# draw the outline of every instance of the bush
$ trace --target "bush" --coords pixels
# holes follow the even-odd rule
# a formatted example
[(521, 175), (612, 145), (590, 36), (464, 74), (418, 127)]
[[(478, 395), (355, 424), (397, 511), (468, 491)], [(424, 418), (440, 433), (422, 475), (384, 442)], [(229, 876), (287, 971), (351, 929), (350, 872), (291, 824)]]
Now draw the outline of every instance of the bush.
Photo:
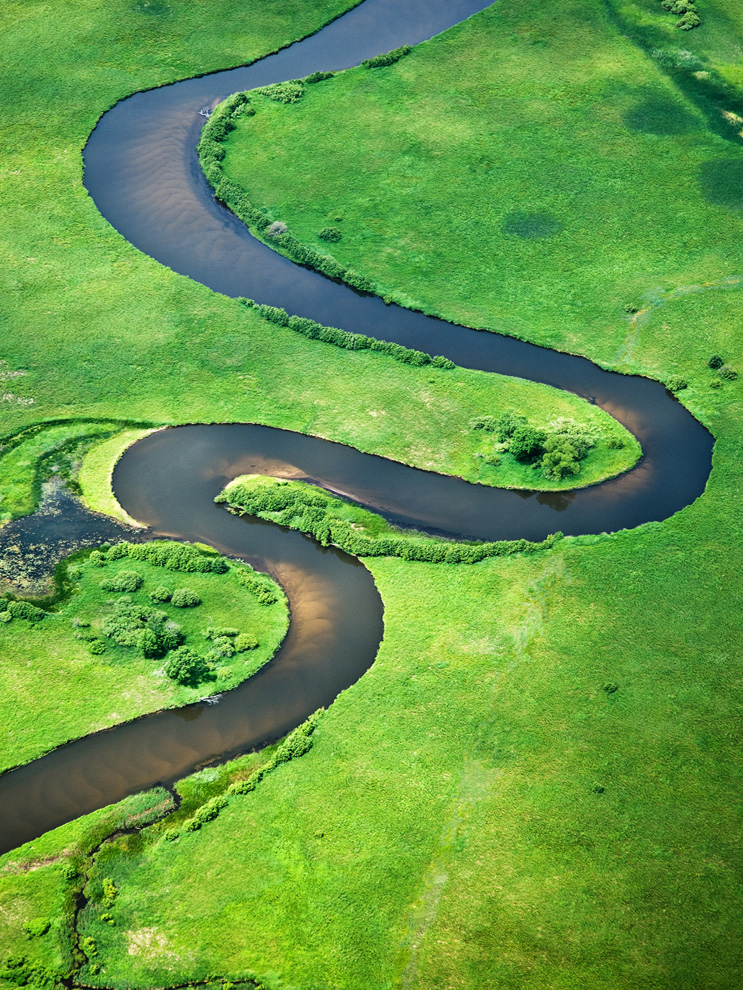
[(337, 227), (331, 226), (326, 226), (321, 229), (318, 234), (319, 238), (329, 242), (339, 242), (342, 238), (342, 232)]
[(227, 637), (218, 637), (213, 640), (212, 648), (209, 655), (217, 659), (227, 659), (233, 657), (236, 651), (232, 640)]
[(224, 637), (237, 637), (239, 634), (239, 630), (231, 627), (209, 627), (202, 633), (206, 639), (214, 639)]
[(385, 67), (394, 63), (410, 53), (413, 49), (408, 45), (404, 45), (387, 53), (381, 54), (369, 59), (363, 60), (361, 64), (366, 68), (374, 68)]
[(469, 421), (470, 428), (474, 430), (482, 430), (486, 432), (495, 432), (499, 421), (496, 421), (494, 416), (485, 416), (477, 417)]
[(88, 559), (90, 564), (97, 567), (103, 567), (106, 562), (106, 558), (104, 554), (99, 550), (93, 550), (90, 554)]
[(702, 23), (700, 18), (696, 11), (690, 11), (681, 17), (677, 23), (676, 28), (687, 31), (699, 26)]
[(238, 652), (245, 652), (257, 648), (259, 644), (257, 639), (254, 635), (246, 633), (242, 633), (235, 639), (235, 650)]
[(142, 585), (144, 580), (142, 575), (132, 570), (122, 570), (117, 574), (102, 581), (100, 587), (107, 591), (122, 593), (130, 593), (139, 589)]
[(567, 476), (575, 475), (580, 472), (580, 458), (576, 449), (570, 442), (558, 436), (551, 436), (546, 439), (544, 446), (545, 451), (541, 463), (543, 473), (547, 478), (561, 479)]
[(190, 686), (194, 686), (207, 677), (211, 671), (207, 661), (186, 647), (180, 647), (172, 652), (164, 668), (166, 675), (180, 684)]
[(257, 93), (266, 96), (272, 100), (286, 104), (291, 104), (299, 102), (305, 94), (305, 88), (301, 81), (297, 80), (291, 80), (279, 83), (264, 87), (256, 90)]
[(730, 365), (724, 365), (718, 369), (717, 373), (720, 379), (731, 381), (735, 380), (738, 376), (736, 371)]
[(102, 655), (105, 651), (105, 644), (103, 640), (97, 638), (90, 641), (88, 647), (90, 653), (94, 655)]
[(181, 608), (187, 608), (196, 607), (201, 604), (201, 600), (197, 594), (192, 590), (188, 588), (182, 588), (174, 591), (171, 598), (171, 604), (176, 607)]
[(534, 459), (542, 453), (545, 440), (545, 433), (527, 425), (518, 427), (513, 433), (509, 442), (509, 450), (518, 461), (526, 462)]
[(513, 412), (506, 412), (500, 416), (496, 424), (495, 429), (496, 435), (499, 442), (504, 443), (509, 440), (517, 429), (526, 425), (526, 418)]
[(106, 554), (107, 561), (125, 558), (144, 561), (152, 565), (174, 571), (197, 573), (225, 573), (228, 568), (227, 562), (219, 554), (207, 555), (188, 545), (161, 541), (141, 544), (132, 544), (125, 542), (114, 545)]
[(145, 628), (141, 635), (140, 644), (144, 657), (148, 659), (157, 659), (163, 656), (166, 651), (163, 641), (156, 631), (150, 628)]
[(334, 77), (335, 73), (330, 71), (315, 71), (303, 80), (305, 84), (314, 84)]
[(50, 929), (50, 921), (45, 918), (37, 918), (25, 923), (23, 927), (28, 937), (36, 937), (43, 936)]
[(13, 617), (10, 611), (6, 610), (0, 612), (0, 622), (6, 623), (11, 621)]
[(7, 605), (7, 610), (12, 618), (23, 619), (35, 623), (43, 620), (46, 614), (43, 610), (27, 602), (21, 601), (12, 601)]
[(152, 601), (158, 603), (164, 603), (170, 601), (172, 594), (172, 590), (161, 584), (150, 591), (149, 596)]
[(716, 370), (722, 367), (724, 363), (723, 358), (717, 354), (713, 354), (709, 359), (707, 363), (709, 368)]
[(688, 384), (684, 378), (678, 375), (673, 375), (668, 378), (667, 386), (668, 390), (673, 393), (676, 393), (687, 388)]

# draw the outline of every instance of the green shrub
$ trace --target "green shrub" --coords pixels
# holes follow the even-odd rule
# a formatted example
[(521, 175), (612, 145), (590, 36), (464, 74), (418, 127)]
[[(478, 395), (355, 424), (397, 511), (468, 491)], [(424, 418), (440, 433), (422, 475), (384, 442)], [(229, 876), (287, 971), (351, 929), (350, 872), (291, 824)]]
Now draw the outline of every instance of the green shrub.
[(48, 932), (50, 927), (50, 921), (45, 918), (37, 918), (25, 923), (23, 926), (24, 930), (28, 937), (38, 937), (42, 936)]
[(6, 609), (0, 613), (0, 622), (6, 623), (11, 621), (13, 617), (11, 612)]
[(289, 80), (289, 81), (277, 83), (269, 86), (257, 89), (256, 93), (266, 96), (272, 100), (286, 104), (293, 104), (299, 102), (305, 94), (305, 88), (301, 81), (297, 80)]
[(404, 45), (387, 53), (381, 54), (369, 59), (363, 60), (361, 64), (366, 68), (377, 68), (389, 66), (409, 54), (413, 49), (408, 45)]
[(498, 422), (495, 417), (488, 415), (477, 417), (469, 421), (470, 428), (474, 430), (482, 430), (486, 432), (495, 432), (498, 426)]
[(304, 78), (304, 84), (314, 84), (334, 77), (335, 73), (330, 71), (317, 71)]
[(185, 608), (197, 607), (201, 604), (201, 600), (197, 594), (192, 590), (188, 588), (181, 588), (174, 591), (171, 598), (171, 603), (174, 607)]
[(668, 378), (667, 386), (668, 390), (673, 393), (676, 393), (687, 388), (689, 383), (681, 376), (677, 375), (673, 375)]
[(109, 578), (105, 579), (101, 582), (101, 588), (107, 591), (121, 593), (131, 593), (139, 589), (142, 585), (144, 580), (141, 574), (132, 570), (123, 570)]
[(112, 906), (119, 891), (117, 886), (112, 878), (107, 877), (102, 880), (102, 902), (105, 907), (110, 907)]
[(148, 659), (157, 659), (163, 656), (167, 652), (162, 639), (154, 629), (150, 628), (146, 628), (141, 632), (140, 645), (144, 657)]
[(611, 437), (608, 442), (607, 445), (609, 449), (616, 450), (622, 449), (624, 446), (624, 440), (620, 437)]
[(195, 548), (187, 545), (162, 541), (139, 544), (132, 544), (125, 542), (114, 545), (106, 554), (107, 561), (125, 558), (144, 561), (152, 565), (174, 571), (196, 573), (225, 573), (228, 568), (227, 562), (219, 555), (206, 555)]
[(239, 634), (239, 630), (231, 627), (209, 627), (204, 630), (203, 635), (206, 639), (214, 639), (222, 637), (237, 637)]
[(687, 31), (699, 26), (702, 23), (700, 18), (696, 11), (690, 11), (682, 16), (677, 23), (676, 28)]
[(105, 646), (105, 642), (99, 638), (95, 638), (89, 642), (88, 648), (90, 653), (94, 655), (100, 655), (104, 653), (106, 648)]
[(46, 614), (43, 610), (26, 601), (12, 601), (7, 605), (7, 610), (12, 618), (23, 619), (35, 623), (43, 620)]
[(709, 359), (707, 363), (709, 368), (716, 370), (722, 367), (724, 363), (723, 358), (717, 354), (713, 354)]
[(91, 565), (98, 567), (102, 567), (106, 564), (106, 559), (105, 554), (98, 550), (93, 550), (90, 554), (88, 559)]
[(194, 686), (206, 678), (210, 673), (210, 667), (205, 659), (183, 645), (172, 652), (165, 666), (164, 670), (167, 676), (183, 685)]
[(509, 442), (509, 450), (518, 461), (526, 462), (534, 459), (543, 452), (543, 447), (546, 437), (545, 433), (533, 427), (527, 425), (518, 427), (511, 436)]
[(165, 586), (161, 585), (150, 591), (149, 596), (152, 601), (158, 603), (164, 603), (170, 601), (173, 593), (172, 590)]
[(738, 376), (736, 371), (729, 365), (724, 365), (718, 369), (717, 373), (720, 379), (731, 381), (735, 380)]
[(242, 633), (235, 639), (235, 650), (238, 652), (245, 652), (257, 648), (259, 644), (257, 639), (254, 635), (247, 633)]
[(496, 423), (495, 430), (498, 441), (502, 443), (508, 442), (517, 429), (526, 426), (527, 422), (526, 418), (519, 414), (510, 411), (502, 414)]
[(234, 656), (236, 651), (235, 646), (230, 638), (226, 637), (218, 637), (213, 640), (212, 647), (210, 651), (210, 656), (216, 660), (221, 659), (228, 659)]
[(342, 232), (337, 227), (331, 226), (326, 226), (321, 229), (318, 234), (319, 238), (329, 242), (339, 242), (342, 238)]
[(541, 463), (543, 473), (547, 478), (561, 479), (567, 476), (575, 475), (580, 472), (580, 458), (574, 445), (564, 438), (552, 435), (546, 438), (544, 445), (544, 453)]

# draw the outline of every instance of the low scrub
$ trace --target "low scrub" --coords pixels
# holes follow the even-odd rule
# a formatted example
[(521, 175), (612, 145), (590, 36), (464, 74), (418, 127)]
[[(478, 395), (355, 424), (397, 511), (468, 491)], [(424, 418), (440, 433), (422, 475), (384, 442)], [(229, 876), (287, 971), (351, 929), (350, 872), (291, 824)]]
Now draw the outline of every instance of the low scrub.
[(438, 563), (475, 563), (487, 558), (550, 548), (563, 535), (558, 533), (538, 543), (526, 540), (473, 543), (451, 542), (397, 529), (376, 514), (346, 502), (306, 483), (252, 475), (235, 479), (214, 501), (225, 504), (235, 513), (258, 516), (310, 535), (324, 546), (334, 545), (358, 557), (395, 556), (405, 560)]

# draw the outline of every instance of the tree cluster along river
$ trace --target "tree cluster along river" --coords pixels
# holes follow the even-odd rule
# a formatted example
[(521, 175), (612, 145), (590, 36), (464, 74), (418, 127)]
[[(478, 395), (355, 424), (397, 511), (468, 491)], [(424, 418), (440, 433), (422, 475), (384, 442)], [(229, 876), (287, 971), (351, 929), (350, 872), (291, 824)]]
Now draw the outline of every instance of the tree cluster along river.
[(373, 662), (383, 633), (382, 602), (369, 572), (357, 560), (263, 521), (236, 518), (212, 502), (229, 478), (248, 472), (309, 479), (371, 507), (395, 522), (459, 537), (491, 540), (522, 537), (537, 540), (558, 529), (568, 534), (612, 531), (668, 517), (702, 493), (711, 465), (712, 437), (658, 382), (606, 372), (590, 362), (494, 334), (456, 326), (364, 296), (285, 259), (256, 240), (236, 218), (216, 202), (200, 171), (195, 150), (204, 118), (198, 113), (234, 92), (331, 69), (341, 69), (406, 43), (415, 45), (489, 5), (481, 0), (367, 0), (314, 35), (248, 67), (224, 71), (137, 94), (120, 102), (101, 118), (85, 149), (85, 184), (103, 216), (135, 246), (169, 267), (227, 295), (251, 297), (323, 323), (449, 357), (459, 365), (536, 380), (578, 393), (609, 411), (638, 437), (645, 451), (641, 463), (622, 477), (576, 493), (540, 494), (490, 489), (416, 470), (330, 442), (270, 428), (240, 424), (188, 426), (157, 432), (126, 452), (113, 475), (116, 495), (129, 514), (150, 526), (153, 535), (205, 542), (273, 573), (287, 590), (292, 612), (290, 633), (278, 654), (259, 674), (215, 703), (159, 713), (80, 740), (0, 777), (0, 850), (7, 850), (60, 824), (156, 783), (170, 784), (207, 760), (223, 759), (282, 735), (356, 681)]

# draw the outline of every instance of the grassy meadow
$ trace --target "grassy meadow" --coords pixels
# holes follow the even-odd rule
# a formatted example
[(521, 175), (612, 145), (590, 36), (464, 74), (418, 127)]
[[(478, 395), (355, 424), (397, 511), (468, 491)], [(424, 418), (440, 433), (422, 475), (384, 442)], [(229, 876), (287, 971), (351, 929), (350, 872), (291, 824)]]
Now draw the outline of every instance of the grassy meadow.
[[(0, 16), (7, 56), (0, 123), (4, 152), (0, 214), (0, 275), (5, 333), (0, 361), (0, 438), (7, 439), (33, 424), (69, 419), (92, 421), (129, 420), (129, 427), (217, 421), (257, 422), (330, 438), (422, 467), (495, 484), (525, 484), (524, 480), (482, 469), (480, 437), (468, 430), (471, 417), (523, 407), (527, 416), (595, 417), (583, 400), (532, 384), (460, 370), (446, 373), (400, 365), (379, 354), (349, 353), (310, 341), (260, 318), (256, 313), (164, 268), (129, 245), (100, 215), (82, 185), (81, 149), (100, 115), (118, 99), (138, 90), (213, 69), (244, 63), (313, 31), (355, 3), (350, 0), (249, 1), (237, 12), (224, 0), (194, 4), (114, 1), (103, 8), (92, 1), (52, 6), (36, 1), (4, 3)], [(29, 511), (27, 466), (3, 469), (0, 456), (0, 521)], [(631, 445), (608, 466), (610, 474), (631, 466), (638, 451)], [(605, 476), (606, 463), (591, 471), (593, 481)], [(556, 487), (546, 479), (528, 479), (538, 487)]]
[[(387, 68), (354, 68), (306, 89), (300, 101), (288, 105), (262, 96), (251, 97), (255, 116), (241, 116), (225, 144), (224, 173), (302, 242), (368, 277), (383, 295), (472, 326), (484, 327), (589, 356), (609, 367), (632, 326), (632, 308), (641, 309), (663, 291), (743, 273), (743, 159), (736, 127), (717, 114), (729, 141), (709, 129), (703, 108), (676, 84), (663, 65), (615, 29), (615, 2), (565, 0), (547, 11), (539, 0), (504, 0), (437, 37)], [(648, 10), (664, 28), (654, 43), (681, 50), (705, 48), (706, 27), (682, 33), (656, 0), (623, 5), (639, 17)], [(636, 355), (622, 367), (667, 380), (685, 368), (683, 348), (654, 367)], [(726, 23), (730, 58), (743, 28)], [(335, 242), (318, 235), (329, 226), (342, 236)]]
[[(58, 611), (30, 610), (31, 619), (9, 614), (15, 605), (0, 598), (0, 771), (30, 761), (64, 742), (162, 708), (180, 706), (238, 685), (272, 658), (288, 629), (289, 617), (285, 596), (270, 578), (260, 578), (273, 588), (276, 602), (265, 605), (241, 579), (254, 573), (247, 565), (230, 561), (222, 573), (195, 573), (175, 571), (138, 559), (106, 560), (104, 554), (82, 552), (66, 566), (63, 599)], [(141, 641), (144, 628), (169, 630), (173, 625), (181, 631), (171, 649), (183, 646), (210, 661), (210, 676), (193, 683), (180, 683), (165, 674), (170, 652), (158, 648), (148, 657)], [(204, 635), (208, 628), (223, 627), (254, 637), (256, 646), (244, 651), (224, 648), (224, 657), (215, 655), (224, 644)], [(201, 602), (193, 607), (177, 607), (170, 598), (157, 592), (191, 589)], [(138, 587), (127, 589), (132, 572), (142, 580)], [(149, 618), (131, 611), (145, 608), (153, 613)]]
[[(0, 988), (12, 990), (35, 965), (51, 980), (127, 990), (256, 977), (269, 990), (547, 990), (737, 990), (743, 969), (740, 746), (743, 616), (743, 386), (707, 366), (712, 353), (743, 375), (741, 206), (733, 182), (743, 154), (728, 118), (712, 127), (712, 110), (621, 28), (638, 24), (737, 85), (743, 27), (733, 0), (699, 0), (702, 27), (682, 35), (657, 2), (499, 0), (493, 7), (385, 69), (348, 71), (311, 88), (296, 105), (261, 104), (230, 138), (229, 173), (304, 242), (332, 253), (396, 298), (455, 319), (585, 354), (607, 366), (689, 382), (679, 397), (718, 439), (706, 494), (669, 520), (612, 535), (563, 539), (555, 548), (462, 566), (380, 558), (367, 560), (385, 604), (385, 637), (375, 666), (328, 709), (302, 759), (281, 765), (192, 833), (182, 823), (274, 757), (270, 749), (181, 781), (181, 810), (134, 835), (115, 838), (87, 861), (100, 839), (141, 813), (140, 825), (167, 809), (160, 793), (88, 816), (0, 859)], [(3, 437), (37, 421), (78, 417), (110, 423), (134, 415), (144, 424), (245, 418), (312, 432), (437, 470), (472, 471), (481, 438), (469, 419), (530, 400), (542, 415), (547, 396), (515, 383), (504, 404), (498, 376), (410, 368), (368, 352), (346, 352), (295, 335), (143, 258), (102, 221), (80, 187), (79, 149), (101, 110), (132, 89), (240, 61), (322, 24), (337, 8), (319, 2), (252, 6), (117, 3), (5, 6), (12, 69), (4, 96), (30, 125), (7, 136), (1, 277), (17, 284), (8, 298), (7, 368), (28, 371), (5, 386), (34, 404), (6, 403)], [(96, 615), (106, 608), (99, 584), (106, 566), (81, 565), (80, 588), (58, 617), (0, 625), (9, 677), (24, 681), (28, 753), (59, 731), (59, 716), (38, 717), (50, 684), (28, 661), (55, 622), (70, 622), (60, 673), (76, 655), (80, 680), (54, 681), (54, 695), (122, 703), (114, 675), (151, 690), (153, 662), (130, 660), (126, 671), (85, 652), (70, 621), (85, 599)], [(105, 509), (107, 470), (124, 441), (118, 431), (87, 446), (79, 479)], [(40, 454), (17, 455), (16, 507), (33, 494)], [(68, 895), (87, 882), (90, 898), (72, 934)], [(23, 738), (16, 697), (2, 724), (12, 746)], [(549, 416), (586, 414), (554, 412), (571, 397), (549, 392)], [(316, 236), (329, 224), (343, 232), (332, 245)], [(117, 891), (108, 909), (100, 903), (105, 878)], [(1, 967), (8, 954), (27, 958), (18, 971)]]

